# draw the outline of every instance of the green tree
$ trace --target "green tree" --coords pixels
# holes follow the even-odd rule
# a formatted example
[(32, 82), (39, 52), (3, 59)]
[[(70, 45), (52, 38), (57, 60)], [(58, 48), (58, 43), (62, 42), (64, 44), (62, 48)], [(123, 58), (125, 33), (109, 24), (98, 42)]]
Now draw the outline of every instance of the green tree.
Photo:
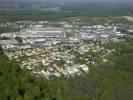
[(20, 44), (24, 41), (23, 40), (21, 37), (16, 36), (15, 38)]

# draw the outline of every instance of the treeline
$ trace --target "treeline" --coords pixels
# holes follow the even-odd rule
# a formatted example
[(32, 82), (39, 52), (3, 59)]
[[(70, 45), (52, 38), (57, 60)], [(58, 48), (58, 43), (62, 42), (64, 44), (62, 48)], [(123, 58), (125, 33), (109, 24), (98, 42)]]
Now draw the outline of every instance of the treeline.
[(120, 6), (120, 8), (118, 4), (118, 8), (116, 5), (107, 5), (91, 4), (85, 4), (87, 5), (83, 4), (85, 5), (81, 5), (73, 6), (74, 5), (69, 6), (67, 5), (66, 7), (62, 7), (62, 9), (65, 11), (69, 11), (67, 12), (53, 12), (49, 11), (35, 10), (18, 10), (10, 11), (11, 10), (2, 11), (1, 9), (0, 14), (0, 22), (8, 21), (12, 21), (29, 20), (55, 20), (64, 18), (75, 17), (83, 16), (90, 17), (106, 17), (123, 16), (132, 16), (133, 14), (132, 7), (128, 7), (127, 5), (126, 7)]
[(19, 11), (0, 11), (1, 19), (0, 17), (0, 22), (10, 21), (14, 21), (27, 20), (34, 20), (32, 21), (38, 20), (36, 21), (41, 20), (49, 20), (61, 18), (65, 18), (73, 16), (74, 15), (70, 12), (49, 12), (45, 11), (33, 10), (23, 10)]
[(18, 28), (6, 27), (0, 27), (0, 33), (1, 33), (14, 32), (21, 30)]

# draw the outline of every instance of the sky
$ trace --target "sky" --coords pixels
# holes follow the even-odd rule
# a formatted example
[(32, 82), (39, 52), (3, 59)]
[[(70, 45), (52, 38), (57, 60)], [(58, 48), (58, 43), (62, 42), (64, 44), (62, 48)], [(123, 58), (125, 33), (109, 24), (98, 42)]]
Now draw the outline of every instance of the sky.
[(59, 2), (62, 1), (66, 1), (67, 3), (67, 1), (71, 2), (69, 1), (78, 2), (133, 2), (133, 0), (0, 0), (1, 1), (55, 1)]

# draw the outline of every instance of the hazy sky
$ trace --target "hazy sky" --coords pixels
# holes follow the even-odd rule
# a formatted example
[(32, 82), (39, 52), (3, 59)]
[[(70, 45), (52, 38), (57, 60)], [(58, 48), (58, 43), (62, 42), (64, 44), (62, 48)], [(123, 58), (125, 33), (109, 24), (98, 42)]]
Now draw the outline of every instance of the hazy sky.
[(133, 0), (0, 0), (1, 1), (69, 1), (69, 2), (71, 1), (80, 2), (78, 1), (83, 2), (133, 2)]

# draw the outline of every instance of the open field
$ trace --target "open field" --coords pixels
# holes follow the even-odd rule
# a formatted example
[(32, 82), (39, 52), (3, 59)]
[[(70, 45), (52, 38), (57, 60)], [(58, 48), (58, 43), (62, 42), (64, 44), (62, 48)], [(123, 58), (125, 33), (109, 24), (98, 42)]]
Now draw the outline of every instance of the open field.
[(133, 22), (133, 16), (125, 16), (126, 19), (132, 22)]

